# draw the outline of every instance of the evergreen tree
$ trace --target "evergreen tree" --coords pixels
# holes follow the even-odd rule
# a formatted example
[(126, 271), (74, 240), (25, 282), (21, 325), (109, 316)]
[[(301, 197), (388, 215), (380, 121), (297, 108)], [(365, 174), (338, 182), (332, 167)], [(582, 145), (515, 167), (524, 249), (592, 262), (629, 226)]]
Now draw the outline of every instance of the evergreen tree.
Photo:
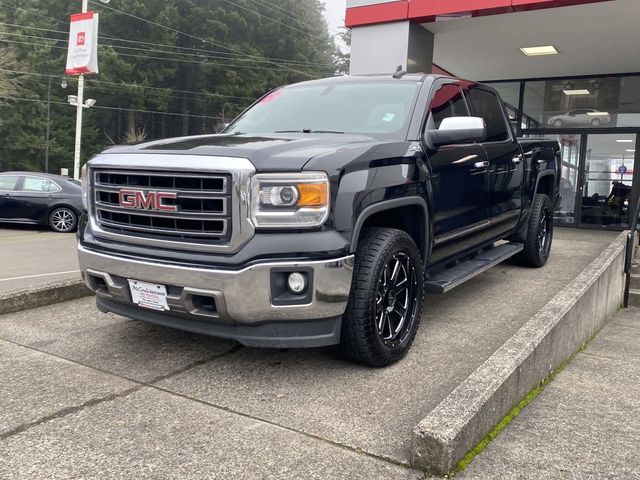
[[(336, 74), (334, 45), (324, 20), (322, 3), (317, 0), (117, 0), (105, 5), (90, 2), (90, 8), (100, 13), (99, 75), (85, 78), (85, 98), (96, 98), (96, 107), (84, 111), (82, 162), (110, 144), (142, 139), (215, 132), (219, 124), (230, 121), (259, 96), (279, 85)], [(21, 80), (11, 95), (24, 100), (0, 100), (0, 170), (16, 169), (42, 170), (44, 159), (48, 87), (51, 82), (51, 134), (49, 146), (50, 172), (72, 166), (76, 109), (66, 103), (66, 97), (77, 90), (76, 78), (67, 78), (68, 88), (62, 89), (60, 80), (64, 71), (70, 14), (79, 11), (81, 0), (22, 0), (19, 5), (13, 0), (15, 9), (0, 5), (0, 23), (13, 24), (0, 31), (0, 55), (9, 47), (15, 52), (18, 68), (13, 69), (0, 57), (0, 69), (24, 71), (29, 74), (6, 73), (0, 80), (0, 86), (21, 76)]]

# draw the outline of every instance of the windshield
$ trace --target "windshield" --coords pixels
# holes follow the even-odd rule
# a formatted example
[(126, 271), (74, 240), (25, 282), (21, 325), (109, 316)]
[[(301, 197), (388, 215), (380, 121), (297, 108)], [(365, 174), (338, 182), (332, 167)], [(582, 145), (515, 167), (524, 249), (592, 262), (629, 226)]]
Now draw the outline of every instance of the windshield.
[(294, 132), (375, 134), (396, 137), (404, 137), (414, 102), (419, 86), (419, 82), (386, 81), (373, 83), (349, 83), (329, 85), (293, 86), (277, 90), (264, 97), (255, 105), (236, 120), (225, 133), (237, 134), (246, 133), (255, 134)]

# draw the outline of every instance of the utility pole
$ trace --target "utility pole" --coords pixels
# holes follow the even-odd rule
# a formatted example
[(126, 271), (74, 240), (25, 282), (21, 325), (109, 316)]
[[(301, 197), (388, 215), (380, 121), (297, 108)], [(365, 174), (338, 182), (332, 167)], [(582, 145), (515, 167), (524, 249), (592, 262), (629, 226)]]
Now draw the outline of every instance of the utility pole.
[(51, 95), (52, 77), (49, 77), (48, 86), (48, 93), (47, 112), (46, 135), (45, 154), (44, 173), (48, 173), (49, 165), (49, 154), (50, 132), (50, 128), (51, 106)]
[[(76, 119), (75, 145), (74, 152), (74, 170), (73, 175), (76, 180), (80, 180), (80, 159), (81, 147), (82, 127), (82, 123), (84, 95), (84, 75), (80, 74), (78, 78), (77, 108)], [(87, 13), (88, 9), (88, 0), (82, 0), (82, 13)]]

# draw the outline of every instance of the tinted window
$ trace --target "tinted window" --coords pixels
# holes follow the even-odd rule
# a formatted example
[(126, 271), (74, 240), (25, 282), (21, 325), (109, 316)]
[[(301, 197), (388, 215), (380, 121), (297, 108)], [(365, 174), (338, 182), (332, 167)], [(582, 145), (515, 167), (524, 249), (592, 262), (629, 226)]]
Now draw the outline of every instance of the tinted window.
[(4, 176), (0, 175), (0, 190), (5, 191), (10, 191), (14, 190), (18, 182), (19, 177), (17, 176), (8, 176), (10, 175)]
[(402, 133), (408, 123), (420, 82), (386, 81), (374, 83), (352, 83), (287, 87), (273, 92), (263, 98), (255, 105), (241, 116), (225, 133), (237, 134), (246, 133), (256, 134), (271, 133), (287, 131), (300, 132), (306, 129), (318, 132), (334, 131), (348, 133), (389, 134), (404, 138)]
[(445, 118), (457, 116), (468, 116), (467, 107), (459, 85), (447, 84), (441, 87), (435, 94), (430, 107), (430, 112), (434, 128), (438, 129)]
[(488, 91), (471, 86), (468, 91), (468, 96), (472, 115), (483, 118), (487, 126), (487, 137), (485, 141), (489, 142), (504, 141), (509, 138), (508, 128), (505, 119), (501, 105), (496, 95)]
[(23, 184), (22, 191), (35, 192), (51, 192), (58, 191), (60, 188), (53, 182), (47, 179), (36, 177), (26, 177)]

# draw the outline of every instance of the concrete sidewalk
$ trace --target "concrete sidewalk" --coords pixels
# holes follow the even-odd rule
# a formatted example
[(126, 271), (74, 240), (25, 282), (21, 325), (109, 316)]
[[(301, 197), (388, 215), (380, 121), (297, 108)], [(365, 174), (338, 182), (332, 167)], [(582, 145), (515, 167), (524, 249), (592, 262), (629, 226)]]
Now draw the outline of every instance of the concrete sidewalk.
[(618, 313), (614, 319), (604, 327), (594, 341), (561, 372), (530, 405), (526, 407), (484, 451), (476, 457), (466, 470), (455, 477), (468, 480), (493, 478), (508, 479), (640, 479), (640, 458), (637, 453), (640, 440), (640, 308), (633, 308)]
[(55, 281), (76, 279), (80, 278), (76, 249), (76, 239), (74, 233), (64, 234), (48, 231), (40, 230), (36, 227), (28, 226), (18, 226), (10, 228), (3, 226), (0, 230), (0, 294), (15, 290), (36, 287), (43, 284)]

